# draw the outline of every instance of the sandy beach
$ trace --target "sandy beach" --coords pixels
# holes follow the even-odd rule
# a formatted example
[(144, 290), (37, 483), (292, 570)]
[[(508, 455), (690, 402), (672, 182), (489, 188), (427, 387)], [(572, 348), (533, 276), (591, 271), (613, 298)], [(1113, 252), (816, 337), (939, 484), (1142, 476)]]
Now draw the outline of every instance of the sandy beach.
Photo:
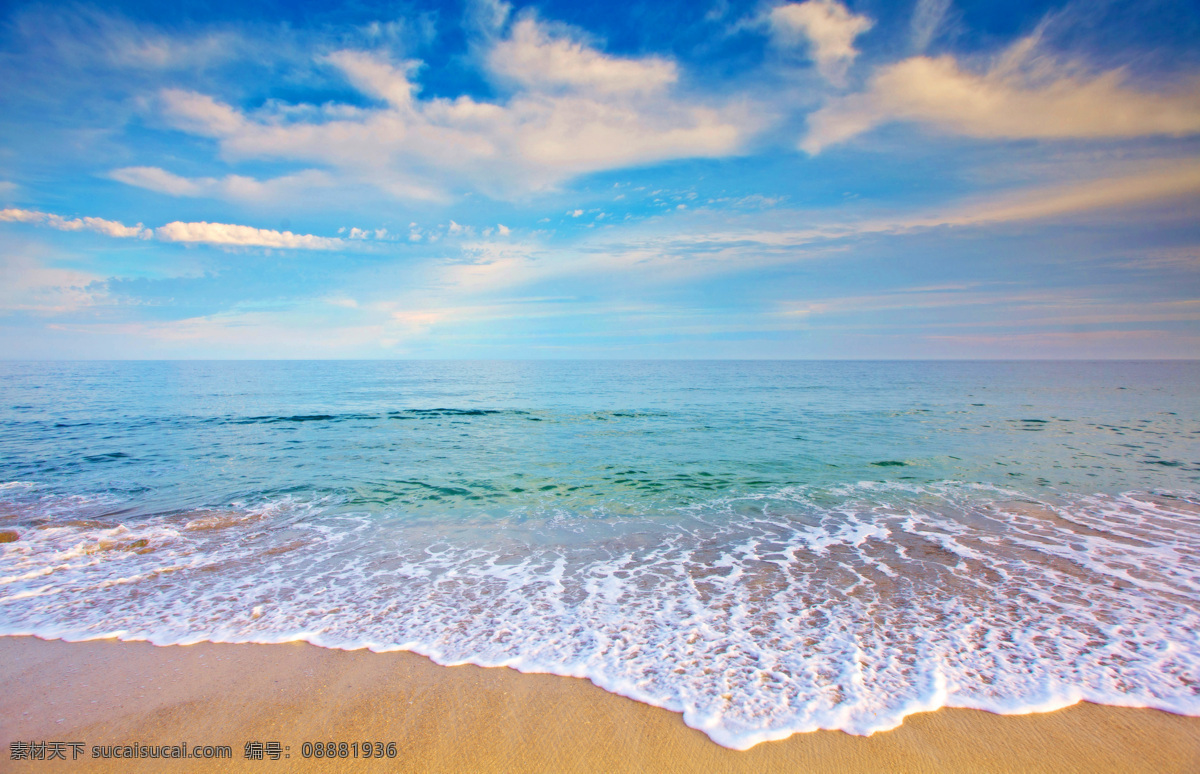
[[(447, 668), (408, 652), (331, 651), (306, 644), (154, 646), (139, 642), (98, 641), (71, 643), (26, 637), (0, 637), (0, 655), (7, 677), (0, 701), (0, 734), (6, 771), (258, 771), (571, 772), (575, 771), (716, 772), (814, 771), (847, 772), (1192, 772), (1200, 770), (1200, 719), (1155, 711), (1083, 704), (1053, 713), (1013, 716), (954, 709), (910, 716), (900, 729), (867, 737), (824, 731), (796, 736), (741, 752), (725, 749), (684, 724), (679, 715), (608, 693), (584, 680), (468, 666)], [(185, 744), (189, 747), (229, 745), (231, 759), (141, 760), (92, 759), (93, 746)], [(396, 757), (379, 760), (303, 758), (304, 742), (364, 742), (395, 742)], [(63, 746), (65, 761), (11, 761), (12, 742), (81, 743), (79, 759), (71, 762), (73, 747)], [(246, 742), (280, 742), (280, 759), (247, 760)]]

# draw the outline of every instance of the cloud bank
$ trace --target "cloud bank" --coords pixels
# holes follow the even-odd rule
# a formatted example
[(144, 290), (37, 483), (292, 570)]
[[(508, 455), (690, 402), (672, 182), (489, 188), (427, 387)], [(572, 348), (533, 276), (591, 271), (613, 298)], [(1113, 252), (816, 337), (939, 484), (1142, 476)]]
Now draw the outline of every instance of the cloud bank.
[(379, 107), (325, 109), (325, 119), (293, 120), (284, 112), (261, 111), (249, 114), (201, 93), (171, 88), (160, 93), (160, 104), (167, 122), (177, 129), (217, 140), (224, 156), (231, 159), (282, 159), (330, 167), (405, 199), (444, 199), (452, 188), (471, 187), (502, 198), (550, 188), (577, 174), (687, 157), (721, 157), (737, 152), (762, 123), (741, 101), (709, 104), (682, 93), (677, 65), (661, 57), (628, 58), (608, 55), (563, 31), (530, 17), (514, 22), (507, 36), (497, 41), (483, 59), (490, 78), (510, 92), (507, 100), (488, 102), (469, 97), (418, 99), (419, 86), (412, 80), (419, 63), (392, 61), (375, 52), (340, 50), (324, 59), (362, 93), (383, 103)]

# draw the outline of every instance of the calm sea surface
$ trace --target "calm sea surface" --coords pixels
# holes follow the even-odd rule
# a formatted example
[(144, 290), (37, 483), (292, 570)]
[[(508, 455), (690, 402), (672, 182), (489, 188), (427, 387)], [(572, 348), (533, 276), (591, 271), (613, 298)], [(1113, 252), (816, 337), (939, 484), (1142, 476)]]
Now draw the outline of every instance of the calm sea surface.
[(0, 528), (20, 537), (0, 546), (0, 632), (80, 639), (113, 636), (157, 642), (306, 640), (329, 647), (415, 650), (446, 664), (468, 662), (587, 677), (606, 689), (675, 710), (722, 745), (739, 748), (819, 727), (862, 733), (893, 727), (910, 713), (946, 705), (1014, 712), (1056, 708), (1081, 699), (1200, 715), (1200, 363), (1196, 362), (346, 362), (0, 363)]

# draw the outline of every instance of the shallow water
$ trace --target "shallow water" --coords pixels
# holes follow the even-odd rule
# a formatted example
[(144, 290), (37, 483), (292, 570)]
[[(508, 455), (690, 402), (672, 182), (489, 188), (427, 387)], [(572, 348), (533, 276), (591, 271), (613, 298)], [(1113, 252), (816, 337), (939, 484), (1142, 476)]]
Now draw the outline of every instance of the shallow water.
[(719, 743), (737, 748), (819, 727), (866, 733), (896, 726), (906, 714), (949, 704), (1011, 712), (1055, 708), (1082, 699), (1200, 714), (1200, 363), (423, 362), (415, 363), (5, 363), (0, 365), (0, 525), (21, 537), (0, 547), (0, 632), (76, 638), (117, 636), (158, 642), (306, 640), (333, 647), (416, 650), (444, 663), (468, 662), (587, 677), (609, 690), (679, 711)]

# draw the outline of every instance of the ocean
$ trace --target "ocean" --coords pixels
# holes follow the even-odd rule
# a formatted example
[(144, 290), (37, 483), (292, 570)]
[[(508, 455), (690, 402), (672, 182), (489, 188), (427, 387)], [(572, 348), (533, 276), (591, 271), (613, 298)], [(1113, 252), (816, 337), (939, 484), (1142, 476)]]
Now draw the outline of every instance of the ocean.
[(951, 705), (1009, 713), (1052, 710), (1082, 700), (1200, 715), (1200, 362), (879, 362), (731, 361), (325, 362), (0, 362), (0, 529), (16, 539), (0, 545), (0, 632), (75, 640), (110, 637), (157, 643), (306, 641), (329, 648), (416, 651), (444, 664), (474, 663), (588, 678), (603, 689), (676, 711), (719, 744), (738, 749), (820, 727), (864, 734), (895, 727), (909, 714)]

